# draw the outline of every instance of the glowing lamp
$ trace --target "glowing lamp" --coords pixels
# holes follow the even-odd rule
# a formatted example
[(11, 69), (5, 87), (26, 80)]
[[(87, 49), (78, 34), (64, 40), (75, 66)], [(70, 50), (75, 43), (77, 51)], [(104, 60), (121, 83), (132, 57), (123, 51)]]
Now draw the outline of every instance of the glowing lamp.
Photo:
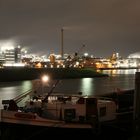
[(44, 82), (48, 82), (49, 81), (49, 77), (47, 75), (43, 75), (45, 76), (42, 76), (42, 81)]

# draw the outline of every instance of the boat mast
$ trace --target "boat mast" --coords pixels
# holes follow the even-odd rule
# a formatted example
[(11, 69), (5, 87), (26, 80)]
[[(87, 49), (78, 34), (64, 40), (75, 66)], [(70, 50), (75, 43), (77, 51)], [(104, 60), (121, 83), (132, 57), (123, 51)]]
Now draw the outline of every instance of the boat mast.
[(59, 82), (59, 80), (58, 80), (52, 85), (51, 89), (43, 100), (45, 102), (49, 101), (48, 100), (48, 98), (52, 93), (55, 88)]

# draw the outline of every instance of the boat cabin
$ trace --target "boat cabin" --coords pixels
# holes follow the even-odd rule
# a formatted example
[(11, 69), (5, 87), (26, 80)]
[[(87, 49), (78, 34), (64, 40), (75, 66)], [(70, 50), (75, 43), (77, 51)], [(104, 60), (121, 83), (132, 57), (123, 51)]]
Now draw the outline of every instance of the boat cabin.
[(25, 110), (28, 111), (30, 107), (30, 111), (38, 110), (40, 110), (36, 108), (40, 108), (41, 109), (41, 113), (39, 113), (41, 117), (46, 118), (58, 120), (62, 120), (72, 122), (89, 122), (93, 119), (95, 119), (101, 122), (104, 121), (108, 121), (116, 119), (116, 106), (115, 102), (110, 100), (100, 99), (93, 97), (72, 96), (53, 95), (49, 96), (49, 97), (47, 102), (42, 102), (41, 100), (37, 100), (33, 101), (34, 103), (34, 107), (31, 108), (30, 101), (28, 102)]

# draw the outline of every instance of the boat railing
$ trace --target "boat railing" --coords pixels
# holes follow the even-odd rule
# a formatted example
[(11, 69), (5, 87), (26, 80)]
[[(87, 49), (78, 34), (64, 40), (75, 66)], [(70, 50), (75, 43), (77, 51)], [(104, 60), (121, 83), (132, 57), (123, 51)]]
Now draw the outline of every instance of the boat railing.
[(14, 98), (12, 99), (17, 103), (19, 103), (23, 98), (32, 93), (32, 90), (31, 89), (23, 93), (18, 96), (17, 96)]
[(31, 93), (32, 93), (32, 90), (29, 90), (23, 93), (18, 96), (15, 97), (15, 98), (8, 100), (2, 100), (2, 104), (4, 105), (9, 104), (9, 101), (12, 100), (13, 100), (17, 103), (18, 103), (24, 98)]
[(110, 97), (104, 97), (100, 96), (102, 97), (96, 97), (97, 99), (104, 100), (108, 100), (112, 101), (113, 99)]

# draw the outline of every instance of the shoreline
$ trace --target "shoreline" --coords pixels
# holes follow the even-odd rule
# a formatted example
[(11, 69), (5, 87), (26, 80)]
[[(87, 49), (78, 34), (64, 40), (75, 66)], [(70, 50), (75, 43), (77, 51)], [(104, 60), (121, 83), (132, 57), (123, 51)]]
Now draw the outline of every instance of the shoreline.
[(61, 79), (78, 78), (89, 78), (100, 77), (109, 76), (106, 74), (104, 74), (100, 72), (96, 72), (96, 70), (95, 69), (87, 68), (80, 69), (78, 68), (6, 68), (4, 69), (0, 69), (0, 82), (8, 82), (15, 81), (30, 80), (37, 79), (41, 77), (41, 75), (48, 74), (53, 79)]

